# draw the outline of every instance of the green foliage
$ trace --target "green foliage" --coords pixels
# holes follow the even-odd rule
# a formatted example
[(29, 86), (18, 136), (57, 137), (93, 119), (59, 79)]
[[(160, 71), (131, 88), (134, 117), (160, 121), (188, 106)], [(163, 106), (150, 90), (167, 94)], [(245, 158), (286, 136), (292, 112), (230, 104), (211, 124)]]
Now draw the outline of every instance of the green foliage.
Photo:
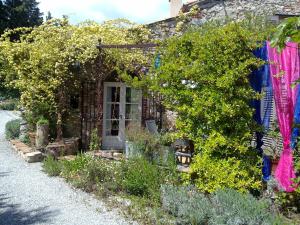
[(61, 174), (62, 170), (62, 163), (59, 161), (55, 160), (52, 156), (48, 156), (43, 162), (43, 171), (47, 173), (50, 176), (59, 176)]
[(202, 194), (196, 191), (195, 188), (182, 186), (177, 187), (170, 185), (163, 185), (161, 188), (161, 196), (162, 206), (164, 210), (168, 212), (177, 217), (177, 224), (207, 224), (208, 220), (212, 215), (212, 206), (209, 200)]
[(137, 159), (129, 161), (127, 169), (126, 168), (123, 184), (124, 189), (127, 193), (140, 196), (147, 196), (156, 195), (159, 189), (162, 177), (161, 176), (157, 166), (150, 163), (146, 160), (142, 158)]
[(0, 110), (7, 110), (12, 111), (17, 109), (18, 102), (16, 101), (18, 100), (4, 100), (6, 101), (0, 102)]
[(49, 121), (46, 119), (42, 117), (43, 118), (41, 118), (37, 121), (37, 125), (49, 125)]
[(134, 147), (136, 150), (140, 150), (142, 155), (146, 156), (151, 158), (154, 152), (157, 152), (159, 148), (160, 143), (159, 136), (154, 135), (150, 133), (147, 129), (143, 127), (139, 124), (131, 123), (126, 129), (126, 140), (127, 140), (133, 143)]
[(97, 193), (102, 196), (106, 196), (110, 193), (114, 193), (122, 189), (121, 184), (122, 180), (121, 176), (122, 170), (122, 164), (115, 162), (105, 160), (101, 159), (94, 159), (89, 161), (85, 168), (79, 173), (81, 182), (81, 187), (88, 191), (92, 191), (96, 189)]
[(5, 130), (6, 139), (9, 139), (7, 140), (18, 138), (20, 134), (20, 124), (21, 120), (19, 119), (15, 119), (17, 120), (13, 120), (6, 123)]
[(263, 224), (267, 224), (271, 225), (282, 224), (282, 220), (278, 217), (269, 212), (270, 202), (263, 200), (259, 200), (255, 199), (252, 195), (248, 194), (242, 194), (230, 189), (217, 191), (212, 198), (212, 203), (214, 207), (214, 214), (211, 220), (211, 224), (246, 224), (250, 225)]
[(32, 27), (38, 25), (40, 25), (43, 21), (42, 14), (39, 9), (38, 6), (39, 3), (34, 0), (3, 0), (5, 1), (0, 1), (0, 13), (1, 17), (0, 20), (0, 36), (4, 31), (6, 29), (11, 29), (19, 27)]
[(300, 25), (300, 17), (292, 17), (286, 19), (278, 26), (276, 31), (273, 35), (271, 42), (271, 45), (274, 47), (278, 47), (279, 50), (282, 50), (285, 46), (288, 41), (292, 41), (295, 42), (300, 43), (300, 33), (299, 29)]
[[(201, 191), (212, 192), (219, 188), (230, 187), (243, 191), (247, 189), (258, 189), (260, 180), (259, 159), (250, 145), (253, 133), (260, 129), (253, 119), (253, 110), (249, 103), (252, 99), (260, 98), (249, 85), (249, 74), (265, 63), (253, 56), (252, 51), (260, 46), (260, 42), (266, 37), (258, 34), (252, 30), (248, 31), (245, 24), (233, 22), (223, 26), (206, 25), (202, 28), (192, 30), (179, 37), (174, 37), (167, 40), (160, 50), (161, 66), (153, 70), (152, 76), (145, 77), (143, 81), (148, 84), (153, 91), (157, 91), (163, 96), (164, 104), (167, 108), (177, 113), (178, 117), (176, 123), (180, 135), (193, 141), (198, 155), (192, 165), (192, 174), (189, 178), (192, 182), (195, 174), (196, 184)], [(210, 176), (206, 171), (207, 168), (215, 176)], [(218, 172), (213, 169), (216, 165)], [(222, 172), (222, 166), (226, 167)], [(215, 166), (210, 167), (205, 165)]]
[(218, 189), (229, 188), (235, 189), (241, 192), (248, 192), (248, 190), (259, 190), (261, 185), (260, 176), (260, 172), (261, 170), (259, 166), (252, 166), (257, 163), (259, 159), (255, 156), (242, 159), (238, 159), (234, 157), (222, 159), (213, 157), (206, 154), (198, 154), (193, 158), (193, 162), (191, 166), (191, 174), (183, 174), (183, 178), (186, 183), (194, 183), (201, 192), (210, 193), (214, 192)]
[(62, 163), (62, 173), (61, 175), (68, 180), (68, 179), (72, 179), (73, 177), (77, 177), (78, 173), (86, 167), (89, 162), (92, 158), (90, 156), (83, 154), (79, 154), (81, 155), (77, 155), (74, 160), (70, 160), (70, 161), (67, 160), (63, 160)]
[(94, 151), (100, 150), (100, 142), (99, 133), (97, 128), (93, 129), (93, 130), (91, 134), (91, 138), (89, 148), (89, 150)]
[(299, 203), (300, 199), (299, 187), (295, 192), (289, 193), (288, 193), (281, 191), (276, 193), (276, 195), (275, 202), (278, 207), (282, 213), (283, 212), (286, 215), (290, 215), (290, 213), (299, 213), (300, 211), (300, 207)]
[(27, 145), (30, 145), (31, 143), (30, 138), (27, 132), (23, 137), (20, 137), (20, 141)]
[[(87, 22), (77, 25), (71, 25), (67, 19), (54, 19), (46, 22), (40, 26), (33, 28), (19, 28), (5, 32), (2, 36), (0, 42), (0, 60), (1, 66), (0, 75), (9, 87), (13, 87), (19, 89), (21, 93), (21, 103), (28, 112), (32, 112), (33, 120), (37, 120), (38, 117), (43, 116), (49, 120), (56, 117), (58, 126), (63, 123), (61, 115), (65, 113), (68, 108), (67, 100), (69, 96), (79, 91), (81, 81), (94, 78), (105, 79), (107, 74), (110, 74), (118, 68), (128, 71), (135, 71), (135, 65), (142, 65), (148, 62), (148, 57), (140, 51), (124, 54), (118, 50), (114, 49), (103, 50), (99, 51), (98, 47), (100, 39), (102, 44), (134, 44), (144, 42), (148, 40), (149, 32), (145, 27), (134, 24), (126, 20), (121, 20), (109, 21), (99, 24), (92, 22)], [(99, 74), (97, 67), (101, 63), (103, 73)], [(12, 37), (16, 35), (20, 36), (19, 41), (13, 41)]]
[(249, 225), (268, 224), (268, 225), (283, 224), (282, 219), (278, 216), (272, 214), (269, 210), (270, 202), (263, 200), (258, 200), (249, 194), (242, 194), (234, 190), (227, 189), (218, 191), (214, 194), (210, 196), (206, 196), (198, 192), (191, 187), (162, 186), (161, 190), (162, 192), (162, 203), (165, 210), (176, 216), (179, 223), (182, 224), (191, 224), (228, 225), (241, 225), (245, 224)]

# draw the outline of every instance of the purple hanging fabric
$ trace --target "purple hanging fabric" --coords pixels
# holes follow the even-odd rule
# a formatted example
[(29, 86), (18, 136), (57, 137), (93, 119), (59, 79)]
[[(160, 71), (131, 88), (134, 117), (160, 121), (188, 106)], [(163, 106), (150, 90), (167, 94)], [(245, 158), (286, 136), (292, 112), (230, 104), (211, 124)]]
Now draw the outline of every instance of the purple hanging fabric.
[(283, 140), (283, 151), (280, 158), (278, 166), (275, 173), (275, 176), (279, 184), (286, 192), (290, 192), (294, 191), (292, 179), (296, 178), (293, 166), (293, 155), (291, 147), (291, 137), (295, 106), (296, 102), (297, 88), (292, 88), (292, 84), (299, 79), (299, 65), (298, 44), (294, 43), (288, 43), (286, 48), (280, 53), (276, 49), (271, 47), (268, 41), (268, 51), (272, 81), (277, 115), (280, 130)]

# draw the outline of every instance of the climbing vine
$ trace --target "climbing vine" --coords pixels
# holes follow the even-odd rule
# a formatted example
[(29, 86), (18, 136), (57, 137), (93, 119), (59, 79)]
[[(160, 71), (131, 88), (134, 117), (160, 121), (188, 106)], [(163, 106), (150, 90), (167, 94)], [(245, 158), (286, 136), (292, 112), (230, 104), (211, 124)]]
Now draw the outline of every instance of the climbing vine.
[[(142, 65), (149, 60), (142, 52), (130, 52), (127, 54), (123, 54), (119, 51), (114, 49), (106, 50), (102, 50), (97, 47), (100, 44), (134, 44), (148, 42), (149, 36), (149, 31), (144, 27), (130, 22), (126, 20), (118, 20), (108, 21), (101, 24), (93, 22), (87, 22), (77, 25), (71, 25), (67, 19), (55, 19), (46, 22), (40, 26), (35, 28), (20, 28), (9, 31), (2, 35), (0, 42), (0, 59), (1, 69), (0, 76), (3, 77), (8, 85), (19, 89), (21, 93), (21, 102), (25, 109), (32, 112), (37, 110), (36, 114), (48, 114), (44, 116), (56, 115), (57, 125), (61, 125), (62, 115), (65, 110), (65, 105), (66, 97), (69, 93), (78, 91), (81, 80), (91, 79), (92, 73), (92, 69), (95, 64), (101, 64), (101, 70), (93, 72), (99, 76), (106, 76), (118, 68), (131, 71), (135, 69), (136, 65)], [(13, 37), (19, 36), (17, 42)]]

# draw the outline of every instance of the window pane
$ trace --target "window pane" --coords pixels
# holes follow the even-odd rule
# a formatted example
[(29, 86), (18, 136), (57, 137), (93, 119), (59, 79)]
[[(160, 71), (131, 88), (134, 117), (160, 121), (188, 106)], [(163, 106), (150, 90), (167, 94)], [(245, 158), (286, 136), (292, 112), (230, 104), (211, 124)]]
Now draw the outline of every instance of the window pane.
[(106, 136), (118, 136), (119, 134), (119, 121), (117, 120), (107, 120), (106, 123)]
[(126, 90), (126, 103), (139, 103), (140, 97), (141, 97), (140, 93), (141, 94), (140, 90), (135, 89), (127, 87)]
[(137, 104), (126, 104), (126, 119), (133, 119), (137, 120), (139, 117), (139, 105)]
[(109, 104), (108, 102), (106, 109), (106, 119), (119, 119), (120, 111), (120, 109), (119, 104)]
[(107, 87), (107, 102), (120, 102), (120, 87)]

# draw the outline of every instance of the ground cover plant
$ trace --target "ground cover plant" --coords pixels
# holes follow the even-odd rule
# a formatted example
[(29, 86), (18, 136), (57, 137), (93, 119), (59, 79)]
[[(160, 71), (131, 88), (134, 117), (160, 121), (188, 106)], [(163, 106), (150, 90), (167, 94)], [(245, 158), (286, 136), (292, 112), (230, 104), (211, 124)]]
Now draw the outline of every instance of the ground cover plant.
[(205, 195), (199, 192), (192, 186), (181, 187), (169, 186), (162, 186), (161, 190), (162, 192), (162, 203), (163, 209), (176, 216), (177, 220), (179, 224), (212, 224), (221, 225), (225, 224), (240, 225), (245, 224), (250, 225), (267, 224), (272, 225), (285, 223), (280, 217), (270, 211), (270, 206), (271, 202), (268, 200), (258, 200), (249, 194), (243, 194), (231, 189), (219, 190), (211, 195)]

